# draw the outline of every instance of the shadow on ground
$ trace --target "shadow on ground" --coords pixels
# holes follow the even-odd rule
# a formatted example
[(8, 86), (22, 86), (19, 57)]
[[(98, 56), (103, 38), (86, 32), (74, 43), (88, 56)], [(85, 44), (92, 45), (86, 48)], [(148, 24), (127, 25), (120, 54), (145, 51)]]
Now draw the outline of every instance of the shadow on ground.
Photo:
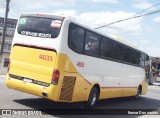
[[(12, 100), (15, 102), (26, 106), (32, 109), (41, 110), (43, 114), (52, 115), (52, 116), (61, 117), (65, 117), (62, 115), (92, 115), (93, 118), (93, 115), (116, 115), (115, 118), (118, 117), (120, 117), (120, 115), (125, 115), (127, 116), (121, 116), (124, 117), (129, 118), (133, 116), (133, 118), (136, 117), (143, 115), (141, 114), (137, 114), (136, 116), (132, 115), (132, 116), (127, 115), (128, 112), (129, 111), (145, 111), (146, 113), (149, 112), (155, 111), (160, 108), (160, 101), (155, 99), (150, 98), (142, 97), (138, 100), (134, 100), (132, 97), (129, 97), (125, 98), (119, 98), (103, 100), (100, 100), (96, 106), (92, 109), (84, 109), (83, 105), (86, 103), (60, 103), (51, 101), (43, 98), (18, 99)], [(152, 105), (153, 103), (154, 105), (154, 106)], [(148, 110), (143, 110), (146, 109)], [(67, 116), (70, 117), (72, 116)]]

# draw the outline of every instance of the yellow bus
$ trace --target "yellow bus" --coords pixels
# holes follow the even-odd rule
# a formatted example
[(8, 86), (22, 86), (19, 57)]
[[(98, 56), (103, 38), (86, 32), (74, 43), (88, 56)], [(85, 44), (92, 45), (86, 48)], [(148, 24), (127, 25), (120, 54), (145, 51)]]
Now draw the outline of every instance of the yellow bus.
[(148, 82), (148, 78), (147, 74), (150, 70), (146, 68), (149, 66), (149, 58), (147, 54), (137, 49), (125, 42), (116, 38), (99, 32), (86, 26), (82, 25), (70, 17), (66, 17), (58, 15), (42, 14), (22, 14), (18, 22), (13, 41), (10, 58), (10, 62), (6, 79), (6, 83), (7, 87), (13, 89), (46, 98), (47, 99), (59, 102), (75, 102), (86, 101), (86, 107), (93, 107), (99, 99), (103, 99), (121, 97), (134, 96), (138, 99), (140, 95), (146, 94)]

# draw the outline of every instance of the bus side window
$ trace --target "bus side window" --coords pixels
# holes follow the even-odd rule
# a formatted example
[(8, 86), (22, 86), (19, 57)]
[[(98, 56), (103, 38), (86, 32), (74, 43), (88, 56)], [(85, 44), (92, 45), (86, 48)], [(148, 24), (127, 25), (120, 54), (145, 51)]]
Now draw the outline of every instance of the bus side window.
[(69, 29), (69, 45), (72, 49), (76, 51), (81, 52), (83, 51), (84, 37), (84, 29), (81, 28), (73, 24), (70, 24)]
[(130, 55), (131, 49), (127, 47), (125, 47), (124, 52), (124, 62), (130, 63)]
[(99, 54), (99, 48), (100, 40), (100, 36), (94, 33), (87, 31), (86, 34), (85, 50), (85, 53), (91, 55), (92, 55), (95, 56), (93, 55), (98, 56)]
[(146, 79), (149, 79), (150, 77), (150, 70), (151, 72), (150, 68), (151, 64), (150, 66), (150, 59), (148, 55), (145, 55), (145, 69), (146, 75)]
[(124, 49), (122, 45), (118, 43), (115, 43), (115, 45), (113, 49), (112, 58), (119, 61), (122, 61), (124, 56)]
[(101, 57), (106, 58), (110, 58), (111, 60), (112, 56), (112, 53), (114, 45), (114, 41), (113, 41), (110, 39), (106, 38), (102, 38), (101, 45), (101, 55), (100, 53)]
[(132, 50), (131, 49), (130, 58), (130, 62), (131, 64), (139, 66), (139, 57), (137, 60), (138, 54), (136, 51)]
[(144, 53), (140, 53), (140, 59), (139, 57), (140, 61), (140, 64), (139, 62), (140, 67), (144, 67), (144, 62), (145, 58), (144, 60), (145, 56)]

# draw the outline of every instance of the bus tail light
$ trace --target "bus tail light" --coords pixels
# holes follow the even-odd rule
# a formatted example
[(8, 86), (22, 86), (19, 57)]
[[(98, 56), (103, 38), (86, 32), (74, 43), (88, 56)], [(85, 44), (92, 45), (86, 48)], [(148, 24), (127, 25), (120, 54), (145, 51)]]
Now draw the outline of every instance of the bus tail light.
[(58, 83), (58, 79), (59, 81), (60, 74), (59, 70), (55, 69), (54, 68), (52, 75), (52, 79), (51, 83), (55, 85), (59, 84)]

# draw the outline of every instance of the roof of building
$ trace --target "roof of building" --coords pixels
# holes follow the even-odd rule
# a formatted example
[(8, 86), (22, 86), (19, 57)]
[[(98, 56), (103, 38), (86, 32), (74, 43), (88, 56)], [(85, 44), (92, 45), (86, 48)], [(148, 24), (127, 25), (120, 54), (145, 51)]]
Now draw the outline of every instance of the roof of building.
[(160, 57), (150, 57), (151, 61), (153, 62), (160, 63)]
[[(17, 19), (13, 19), (9, 18), (8, 17), (7, 22), (10, 22), (17, 23), (18, 20)], [(3, 17), (0, 17), (0, 22), (5, 20), (4, 19)]]

